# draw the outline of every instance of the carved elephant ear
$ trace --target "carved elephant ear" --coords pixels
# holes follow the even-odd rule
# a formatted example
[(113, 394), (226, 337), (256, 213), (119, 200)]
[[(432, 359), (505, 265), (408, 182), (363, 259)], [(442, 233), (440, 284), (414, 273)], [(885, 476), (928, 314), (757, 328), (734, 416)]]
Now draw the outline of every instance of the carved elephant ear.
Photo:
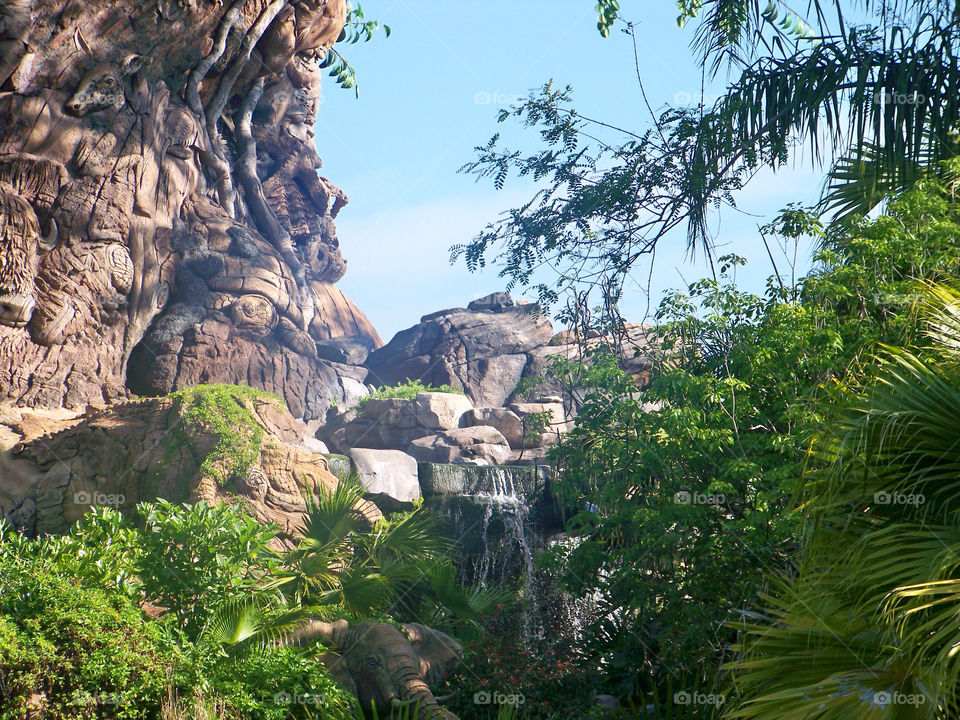
[(463, 647), (452, 638), (444, 633), (417, 623), (409, 623), (402, 626), (412, 646), (420, 658), (420, 673), (428, 685), (434, 686), (442, 683), (458, 667), (463, 655)]

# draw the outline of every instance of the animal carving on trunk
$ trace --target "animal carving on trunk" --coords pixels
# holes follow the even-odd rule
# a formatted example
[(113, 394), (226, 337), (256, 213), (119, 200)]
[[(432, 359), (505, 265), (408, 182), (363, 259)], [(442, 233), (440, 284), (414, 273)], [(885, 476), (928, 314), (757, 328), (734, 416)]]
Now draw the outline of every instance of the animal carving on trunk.
[(0, 324), (18, 328), (26, 326), (30, 320), (35, 306), (35, 280), (38, 251), (46, 249), (56, 242), (54, 233), (50, 238), (42, 238), (37, 217), (32, 207), (18, 196), (0, 191)]
[[(163, 394), (203, 382), (248, 383), (283, 396), (296, 416), (313, 421), (346, 396), (345, 373), (356, 383), (365, 380), (363, 372), (322, 364), (315, 343), (338, 335), (363, 335), (379, 346), (379, 337), (361, 312), (331, 287), (346, 271), (333, 220), (347, 197), (315, 172), (320, 165), (313, 132), (321, 100), (321, 57), (342, 32), (347, 12), (344, 0), (153, 0), (0, 0), (0, 347), (0, 398), (23, 405), (77, 408), (134, 394)], [(44, 255), (43, 233), (58, 233), (62, 239), (55, 251)]]
[(65, 109), (69, 114), (80, 117), (92, 112), (97, 112), (111, 108), (118, 110), (122, 108), (126, 102), (124, 83), (125, 79), (139, 70), (143, 59), (139, 55), (130, 54), (122, 62), (116, 63), (97, 62), (84, 74), (76, 91), (66, 104)]

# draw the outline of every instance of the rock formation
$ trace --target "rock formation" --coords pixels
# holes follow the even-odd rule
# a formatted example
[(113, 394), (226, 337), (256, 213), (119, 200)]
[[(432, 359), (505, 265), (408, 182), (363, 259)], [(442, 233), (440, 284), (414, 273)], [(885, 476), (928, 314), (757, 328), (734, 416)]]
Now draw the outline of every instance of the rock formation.
[[(303, 492), (332, 490), (338, 482), (325, 459), (300, 447), (301, 427), (274, 399), (235, 391), (220, 394), (216, 388), (198, 393), (216, 392), (217, 402), (238, 403), (240, 421), (227, 438), (216, 420), (232, 409), (212, 403), (207, 416), (193, 411), (194, 403), (203, 399), (187, 394), (170, 398), (149, 398), (115, 404), (73, 419), (50, 418), (35, 431), (8, 413), (0, 420), (23, 432), (23, 438), (2, 460), (0, 476), (0, 511), (3, 517), (28, 534), (62, 532), (93, 505), (107, 505), (128, 513), (140, 502), (163, 498), (173, 502), (240, 503), (259, 521), (277, 523), (281, 528), (280, 541), (290, 541), (298, 531), (304, 506)], [(363, 509), (372, 520), (380, 515), (374, 506), (366, 502)]]
[(407, 379), (418, 379), (429, 385), (436, 386), (446, 384), (462, 388), (477, 406), (501, 406), (513, 392), (528, 365), (528, 352), (548, 343), (554, 334), (549, 319), (537, 314), (535, 305), (515, 305), (508, 294), (498, 293), (470, 304), (471, 308), (456, 308), (425, 315), (419, 324), (399, 333), (384, 347), (371, 353), (366, 364), (370, 371), (369, 382), (379, 385), (393, 385)]
[(515, 303), (508, 293), (500, 292), (472, 301), (467, 307), (443, 310), (423, 316), (418, 324), (400, 332), (386, 345), (370, 353), (365, 363), (370, 372), (367, 382), (378, 385), (394, 385), (407, 380), (419, 380), (431, 386), (450, 385), (463, 390), (476, 406), (498, 408), (520, 399), (516, 387), (523, 378), (542, 378), (536, 392), (547, 397), (561, 396), (568, 407), (567, 414), (576, 410), (576, 398), (567, 396), (568, 388), (547, 377), (551, 360), (559, 356), (574, 360), (603, 342), (617, 349), (622, 359), (621, 366), (642, 384), (648, 379), (652, 361), (649, 350), (648, 326), (636, 323), (626, 324), (617, 338), (595, 335), (583, 339), (569, 330), (555, 334), (549, 319), (540, 314), (536, 305)]
[(240, 382), (281, 394), (297, 417), (319, 418), (331, 401), (348, 399), (366, 372), (318, 358), (315, 342), (352, 335), (377, 348), (381, 340), (361, 312), (333, 286), (346, 270), (333, 222), (348, 198), (316, 171), (320, 166), (312, 131), (320, 98), (321, 59), (340, 34), (347, 16), (344, 0), (172, 0), (89, 2), (78, 0), (6, 0), (0, 4), (0, 397), (24, 406), (79, 407), (125, 398), (129, 392), (159, 394), (205, 382)]

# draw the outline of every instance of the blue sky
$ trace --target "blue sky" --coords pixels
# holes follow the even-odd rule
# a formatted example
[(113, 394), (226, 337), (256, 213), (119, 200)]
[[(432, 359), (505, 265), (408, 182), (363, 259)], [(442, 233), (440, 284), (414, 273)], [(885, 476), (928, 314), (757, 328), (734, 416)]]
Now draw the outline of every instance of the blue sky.
[[(457, 170), (475, 156), (472, 148), (505, 129), (514, 148), (533, 150), (538, 146), (536, 133), (496, 125), (497, 110), (551, 79), (558, 85), (572, 85), (578, 111), (630, 129), (644, 128), (650, 119), (638, 87), (632, 40), (617, 30), (606, 40), (598, 34), (593, 0), (488, 0), (484, 2), (425, 0), (369, 0), (362, 5), (368, 18), (380, 19), (393, 27), (392, 37), (345, 48), (344, 53), (358, 71), (360, 98), (327, 82), (315, 132), (324, 175), (347, 192), (352, 201), (338, 217), (338, 233), (349, 271), (339, 285), (374, 322), (385, 340), (434, 310), (464, 305), (473, 298), (504, 288), (494, 269), (476, 276), (449, 262), (448, 247), (466, 242), (501, 212), (529, 198), (531, 188), (515, 180), (498, 193), (489, 182), (479, 184)], [(675, 25), (676, 7), (672, 0), (622, 0), (623, 15), (637, 24), (641, 76), (653, 107), (698, 101), (702, 72), (689, 46), (692, 30), (681, 30)], [(723, 211), (712, 222), (721, 252), (736, 252), (751, 260), (742, 284), (759, 292), (772, 268), (756, 228), (789, 202), (811, 202), (819, 196), (821, 176), (807, 165), (772, 174), (764, 171), (737, 198), (738, 209)], [(654, 307), (665, 289), (681, 287), (705, 274), (705, 268), (686, 257), (682, 231), (658, 248), (649, 301)], [(625, 307), (628, 318), (642, 320), (649, 302), (646, 293), (647, 268), (637, 268), (641, 282), (631, 288)], [(808, 266), (809, 248), (800, 251), (801, 265)], [(720, 87), (707, 88), (708, 101)]]

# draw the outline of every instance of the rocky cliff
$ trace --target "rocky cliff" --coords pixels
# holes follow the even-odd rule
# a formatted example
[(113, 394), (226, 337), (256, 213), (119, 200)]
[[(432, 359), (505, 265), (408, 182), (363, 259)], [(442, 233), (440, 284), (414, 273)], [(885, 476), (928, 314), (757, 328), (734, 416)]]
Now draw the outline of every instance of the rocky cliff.
[(346, 272), (334, 222), (348, 197), (322, 175), (312, 132), (320, 97), (320, 60), (341, 33), (346, 19), (345, 0), (117, 0), (107, 3), (78, 0), (1, 0), (0, 5), (0, 397), (25, 406), (76, 407), (124, 398), (131, 392), (159, 394), (205, 382), (238, 382), (279, 393), (297, 417), (318, 418), (332, 400), (345, 399), (345, 384), (362, 382), (365, 374), (318, 357), (315, 341), (351, 335), (376, 348), (382, 343), (368, 320), (333, 284)]

